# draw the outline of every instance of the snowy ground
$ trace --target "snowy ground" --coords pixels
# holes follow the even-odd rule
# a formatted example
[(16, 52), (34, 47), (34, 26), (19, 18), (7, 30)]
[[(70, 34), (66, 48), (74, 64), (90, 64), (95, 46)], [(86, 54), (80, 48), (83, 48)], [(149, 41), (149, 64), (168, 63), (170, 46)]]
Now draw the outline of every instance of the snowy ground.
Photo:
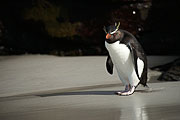
[[(106, 57), (62, 57), (43, 55), (23, 55), (19, 56), (1, 56), (0, 59), (0, 97), (2, 97), (28, 93), (43, 91), (56, 90), (63, 90), (69, 88), (74, 88), (86, 86), (103, 85), (116, 84), (121, 82), (117, 76), (116, 71), (114, 76), (109, 75), (106, 71), (105, 66)], [(162, 57), (154, 56), (148, 56), (148, 63), (150, 67), (166, 63), (178, 57), (170, 57), (166, 56)]]
[[(120, 97), (114, 94), (115, 91), (124, 89), (116, 73), (112, 76), (107, 73), (105, 69), (105, 65), (106, 57), (62, 57), (43, 55), (22, 55), (20, 56), (1, 56), (0, 59), (0, 119), (5, 120), (46, 120), (51, 119), (56, 120), (72, 120), (76, 119), (81, 120), (87, 119), (91, 120), (111, 120), (128, 119), (130, 120), (135, 119), (140, 120), (161, 119), (165, 120), (172, 119), (179, 119), (180, 101), (179, 103), (180, 95), (179, 93), (180, 89), (180, 82), (170, 82), (158, 83), (155, 79), (159, 73), (150, 70), (150, 85), (152, 89), (148, 91), (141, 87), (131, 96), (127, 97)], [(148, 56), (148, 63), (150, 67), (163, 64), (172, 61), (178, 57), (171, 57), (165, 56), (161, 57), (157, 56)], [(161, 114), (165, 112), (165, 114)]]
[(45, 91), (55, 89), (61, 89), (78, 87), (95, 85), (108, 84), (113, 84), (119, 82), (120, 82), (117, 77), (112, 77), (106, 73), (105, 68), (105, 57), (61, 57), (42, 55), (26, 55), (24, 56), (19, 56), (1, 57), (0, 60), (0, 96), (9, 96), (14, 95), (34, 92), (41, 91)]

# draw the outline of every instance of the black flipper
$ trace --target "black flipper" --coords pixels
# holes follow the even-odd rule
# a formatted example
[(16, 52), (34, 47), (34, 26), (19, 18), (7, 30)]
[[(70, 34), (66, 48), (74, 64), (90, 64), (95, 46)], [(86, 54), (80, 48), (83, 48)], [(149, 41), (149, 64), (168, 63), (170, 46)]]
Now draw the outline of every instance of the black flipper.
[[(131, 52), (131, 54), (134, 65), (135, 70), (138, 77), (140, 81), (139, 85), (140, 84), (144, 84), (142, 85), (147, 86), (147, 83), (146, 85), (147, 81), (147, 60), (145, 55), (143, 54), (138, 54), (138, 51), (136, 49), (138, 48), (135, 48), (134, 44), (130, 43), (127, 44), (127, 45)], [(143, 59), (144, 64), (144, 68), (142, 73), (140, 77), (138, 71), (138, 69), (137, 60), (139, 57), (142, 61)]]
[(108, 55), (106, 63), (106, 68), (109, 74), (113, 74), (113, 63), (110, 56)]

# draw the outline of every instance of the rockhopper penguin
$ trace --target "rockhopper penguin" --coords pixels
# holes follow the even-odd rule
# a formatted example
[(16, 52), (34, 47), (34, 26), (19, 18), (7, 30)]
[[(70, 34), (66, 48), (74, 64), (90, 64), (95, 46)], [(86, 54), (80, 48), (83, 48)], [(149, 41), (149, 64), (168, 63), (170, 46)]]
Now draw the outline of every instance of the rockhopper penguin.
[(117, 24), (106, 27), (104, 25), (104, 30), (106, 34), (105, 46), (107, 49), (109, 54), (108, 55), (106, 63), (106, 67), (107, 71), (111, 74), (113, 74), (113, 67), (114, 65), (116, 69), (119, 77), (125, 87), (125, 90), (123, 91), (118, 92), (115, 94), (121, 95), (125, 95), (125, 96), (133, 94), (137, 86), (140, 84), (147, 86), (147, 59), (145, 54), (144, 51), (141, 46), (133, 35), (127, 31), (120, 29), (119, 30), (120, 22)]

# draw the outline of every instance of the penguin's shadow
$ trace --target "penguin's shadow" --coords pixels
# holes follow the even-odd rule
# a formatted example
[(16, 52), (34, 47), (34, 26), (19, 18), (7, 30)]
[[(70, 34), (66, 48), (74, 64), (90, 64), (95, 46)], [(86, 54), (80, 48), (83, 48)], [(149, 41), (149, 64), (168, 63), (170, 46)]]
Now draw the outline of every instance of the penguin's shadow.
[[(79, 91), (75, 92), (71, 92), (57, 93), (44, 94), (38, 95), (36, 96), (42, 97), (46, 97), (59, 96), (63, 96), (78, 95), (116, 95), (116, 92), (118, 91)], [(146, 90), (135, 90), (135, 92), (142, 93), (156, 92), (160, 90), (152, 90), (154, 91), (150, 90), (152, 91)]]
[(58, 93), (44, 94), (38, 95), (36, 96), (45, 97), (58, 96), (62, 96), (77, 95), (115, 95), (115, 92), (117, 91), (80, 91), (78, 92), (70, 92)]

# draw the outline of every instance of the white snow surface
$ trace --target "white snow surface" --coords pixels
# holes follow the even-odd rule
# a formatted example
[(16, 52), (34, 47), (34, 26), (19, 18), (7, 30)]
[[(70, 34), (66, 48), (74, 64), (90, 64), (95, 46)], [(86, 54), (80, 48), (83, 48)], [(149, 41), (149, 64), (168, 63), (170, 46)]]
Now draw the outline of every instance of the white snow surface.
[[(15, 56), (0, 56), (0, 97), (4, 97), (34, 92), (48, 90), (62, 89), (69, 88), (87, 86), (99, 85), (110, 84), (116, 84), (121, 83), (116, 73), (112, 76), (107, 73), (105, 66), (106, 56), (100, 56), (78, 57), (62, 57), (46, 55), (19, 55)], [(162, 57), (153, 57), (151, 56), (147, 58), (151, 61), (148, 62), (149, 66), (157, 65), (167, 63), (178, 57), (166, 57), (168, 56)], [(156, 61), (160, 59), (160, 62)]]

